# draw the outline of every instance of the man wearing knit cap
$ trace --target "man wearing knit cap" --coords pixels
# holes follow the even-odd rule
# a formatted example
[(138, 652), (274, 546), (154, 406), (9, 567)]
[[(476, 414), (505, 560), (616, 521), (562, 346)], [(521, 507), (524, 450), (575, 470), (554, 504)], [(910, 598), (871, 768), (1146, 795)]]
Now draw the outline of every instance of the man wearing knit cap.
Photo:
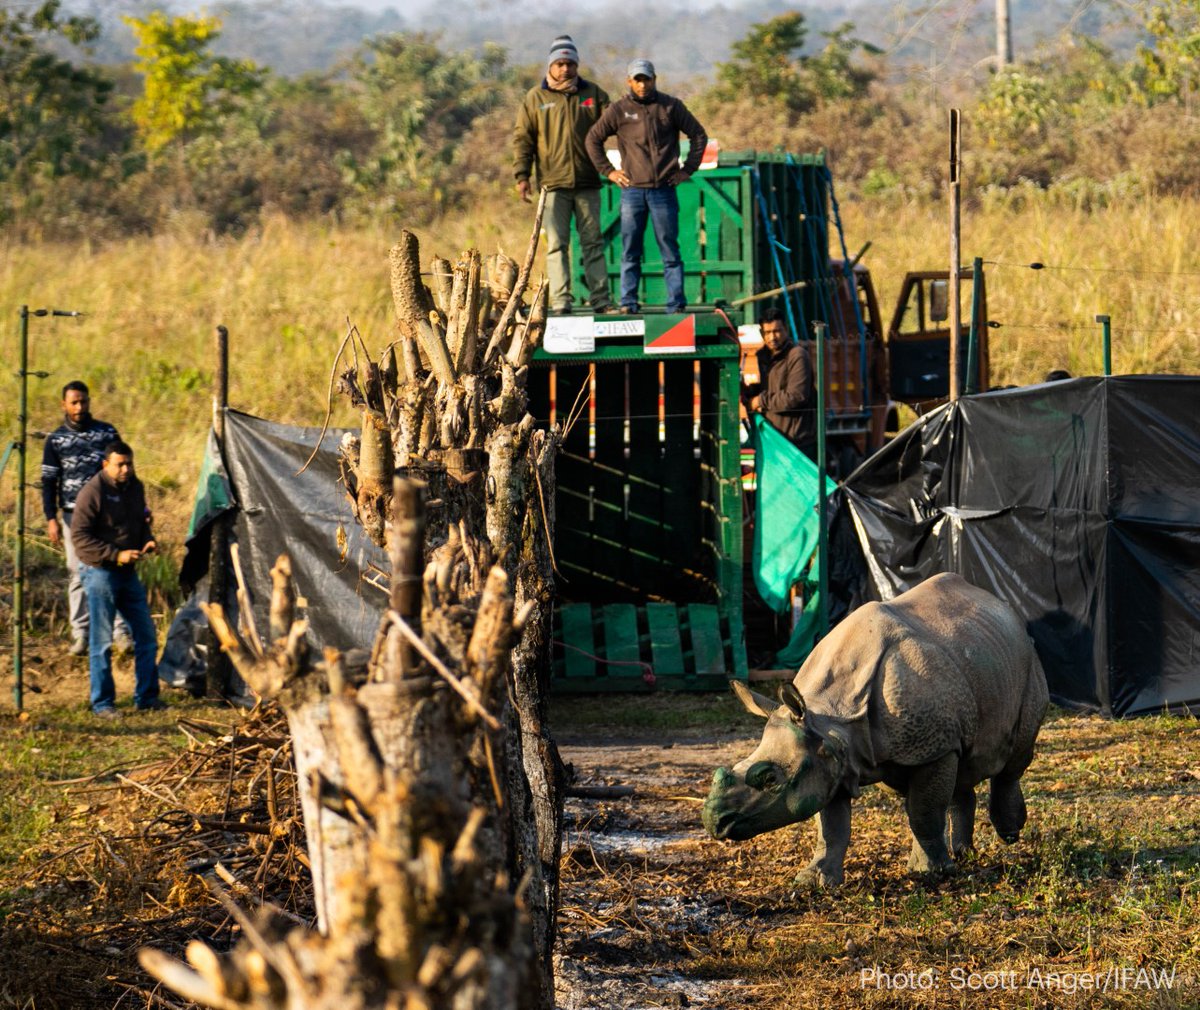
[(531, 174), (535, 169), (539, 185), (548, 191), (543, 222), (547, 240), (547, 266), (550, 312), (561, 314), (571, 312), (570, 225), (573, 216), (579, 236), (584, 270), (592, 311), (612, 311), (600, 226), (600, 177), (584, 149), (588, 132), (610, 103), (606, 92), (578, 75), (579, 53), (570, 35), (561, 35), (552, 44), (543, 81), (527, 93), (517, 115), (513, 141), (516, 188), (523, 201), (531, 200)]
[[(689, 179), (699, 166), (707, 143), (707, 132), (679, 99), (657, 91), (655, 68), (648, 59), (635, 59), (627, 67), (628, 94), (611, 105), (590, 132), (585, 143), (595, 169), (621, 188), (621, 231), (623, 244), (620, 301), (622, 311), (637, 312), (646, 219), (652, 222), (662, 258), (668, 312), (683, 312), (686, 306), (683, 265), (678, 242), (679, 203), (675, 187)], [(604, 150), (605, 140), (615, 134), (622, 167), (613, 169)], [(686, 161), (680, 166), (680, 132), (688, 137), (690, 147)]]

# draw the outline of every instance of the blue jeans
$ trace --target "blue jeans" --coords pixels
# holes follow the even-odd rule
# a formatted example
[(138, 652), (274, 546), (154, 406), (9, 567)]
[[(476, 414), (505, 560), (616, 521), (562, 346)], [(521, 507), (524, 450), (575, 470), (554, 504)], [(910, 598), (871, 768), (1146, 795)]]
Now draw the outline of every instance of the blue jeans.
[(623, 247), (621, 270), (621, 307), (628, 309), (639, 306), (638, 291), (640, 282), (645, 228), (648, 217), (652, 223), (661, 255), (667, 296), (666, 305), (668, 311), (682, 312), (686, 305), (684, 290), (684, 272), (678, 241), (678, 227), (679, 207), (677, 191), (674, 187), (666, 186), (658, 188), (626, 188), (621, 191), (621, 232)]
[(132, 564), (112, 569), (79, 564), (79, 570), (88, 602), (89, 628), (90, 701), (93, 711), (115, 708), (115, 694), (111, 657), (114, 618), (119, 613), (129, 622), (134, 644), (135, 682), (134, 703), (140, 709), (152, 704), (160, 697), (156, 660), (157, 638), (145, 591)]

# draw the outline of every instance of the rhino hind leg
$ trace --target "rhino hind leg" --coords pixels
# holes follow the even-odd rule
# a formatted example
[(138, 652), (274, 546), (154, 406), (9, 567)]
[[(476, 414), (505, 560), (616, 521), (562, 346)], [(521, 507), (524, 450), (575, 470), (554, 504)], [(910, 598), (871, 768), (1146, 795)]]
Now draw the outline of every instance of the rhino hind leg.
[(1016, 842), (1027, 819), (1027, 810), (1021, 786), (1021, 776), (1033, 757), (1032, 751), (1013, 760), (998, 774), (990, 780), (989, 818), (999, 837), (1006, 843), (1011, 844)]
[(844, 858), (849, 844), (851, 828), (851, 801), (848, 794), (842, 793), (833, 798), (819, 813), (817, 820), (817, 840), (812, 861), (796, 876), (795, 884), (803, 886), (838, 886), (844, 881)]
[(947, 812), (955, 793), (959, 755), (951, 753), (925, 765), (913, 769), (909, 782), (906, 805), (913, 841), (908, 866), (910, 871), (925, 873), (951, 866), (952, 861), (946, 840)]
[(950, 849), (954, 857), (960, 857), (974, 848), (974, 830), (976, 806), (976, 798), (974, 785), (960, 783), (955, 789), (949, 812)]

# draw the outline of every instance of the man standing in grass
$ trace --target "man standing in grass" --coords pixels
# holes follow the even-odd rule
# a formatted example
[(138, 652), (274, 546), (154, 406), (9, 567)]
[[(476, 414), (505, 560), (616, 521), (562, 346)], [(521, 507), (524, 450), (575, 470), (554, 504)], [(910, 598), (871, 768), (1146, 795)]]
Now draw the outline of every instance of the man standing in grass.
[(570, 313), (572, 306), (570, 258), (570, 222), (574, 216), (592, 310), (602, 312), (612, 309), (600, 225), (600, 179), (585, 150), (586, 136), (610, 102), (606, 92), (578, 75), (579, 52), (570, 36), (562, 35), (552, 43), (545, 79), (527, 93), (517, 116), (513, 140), (515, 177), (518, 194), (527, 202), (531, 200), (531, 173), (535, 167), (539, 185), (548, 191), (543, 222), (547, 240), (547, 266), (550, 312), (557, 314)]
[[(663, 262), (667, 312), (683, 312), (686, 306), (683, 265), (678, 240), (679, 203), (676, 187), (690, 178), (700, 165), (707, 142), (707, 132), (679, 99), (657, 91), (655, 67), (649, 60), (636, 59), (627, 66), (628, 94), (611, 105), (587, 136), (587, 150), (595, 169), (621, 188), (621, 217), (622, 253), (620, 304), (623, 312), (637, 312), (645, 227), (648, 219), (652, 222)], [(613, 169), (604, 150), (605, 140), (615, 134), (622, 166)], [(690, 147), (687, 158), (681, 167), (679, 134), (687, 135)]]
[[(84, 486), (102, 467), (105, 447), (120, 438), (116, 428), (91, 416), (89, 389), (83, 381), (67, 382), (62, 391), (63, 422), (45, 441), (41, 471), (43, 507), (50, 542), (64, 545), (69, 576), (68, 589), (69, 618), (72, 636), (70, 655), (82, 656), (88, 653), (89, 625), (88, 605), (80, 577), (78, 561), (69, 532), (78, 494)], [(128, 625), (121, 619), (117, 628), (118, 650), (127, 651), (129, 636)], [(62, 522), (57, 518), (61, 508)]]
[(133, 634), (135, 671), (135, 707), (141, 711), (166, 709), (159, 697), (156, 633), (144, 589), (136, 570), (136, 561), (157, 548), (150, 529), (143, 485), (135, 475), (132, 448), (118, 440), (106, 446), (102, 468), (78, 493), (71, 532), (89, 607), (89, 656), (91, 683), (90, 705), (97, 716), (110, 719), (117, 718), (111, 658), (114, 614), (121, 613), (129, 623)]

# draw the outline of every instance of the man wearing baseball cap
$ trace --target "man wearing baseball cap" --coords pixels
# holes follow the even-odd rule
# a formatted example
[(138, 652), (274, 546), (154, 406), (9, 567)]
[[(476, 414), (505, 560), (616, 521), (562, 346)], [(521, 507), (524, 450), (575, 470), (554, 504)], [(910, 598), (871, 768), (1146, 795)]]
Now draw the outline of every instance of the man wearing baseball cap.
[[(611, 105), (587, 135), (587, 151), (596, 170), (621, 188), (621, 230), (623, 246), (620, 301), (622, 311), (637, 312), (645, 224), (652, 220), (663, 262), (668, 312), (682, 312), (686, 306), (683, 266), (678, 243), (678, 198), (675, 187), (689, 179), (699, 166), (707, 141), (706, 131), (680, 100), (657, 90), (655, 68), (648, 59), (635, 59), (627, 67), (628, 94)], [(615, 133), (621, 168), (613, 168), (605, 155), (604, 142)], [(680, 166), (680, 132), (688, 137), (690, 147), (686, 161)]]
[(547, 240), (547, 268), (550, 312), (560, 314), (570, 312), (572, 307), (571, 277), (569, 255), (571, 218), (575, 221), (592, 310), (612, 311), (600, 224), (600, 179), (585, 150), (586, 135), (610, 103), (606, 92), (578, 75), (579, 53), (571, 37), (563, 34), (553, 41), (548, 58), (546, 77), (527, 93), (518, 113), (513, 138), (515, 180), (519, 196), (529, 202), (532, 171), (535, 167), (539, 184), (548, 191), (543, 222)]

